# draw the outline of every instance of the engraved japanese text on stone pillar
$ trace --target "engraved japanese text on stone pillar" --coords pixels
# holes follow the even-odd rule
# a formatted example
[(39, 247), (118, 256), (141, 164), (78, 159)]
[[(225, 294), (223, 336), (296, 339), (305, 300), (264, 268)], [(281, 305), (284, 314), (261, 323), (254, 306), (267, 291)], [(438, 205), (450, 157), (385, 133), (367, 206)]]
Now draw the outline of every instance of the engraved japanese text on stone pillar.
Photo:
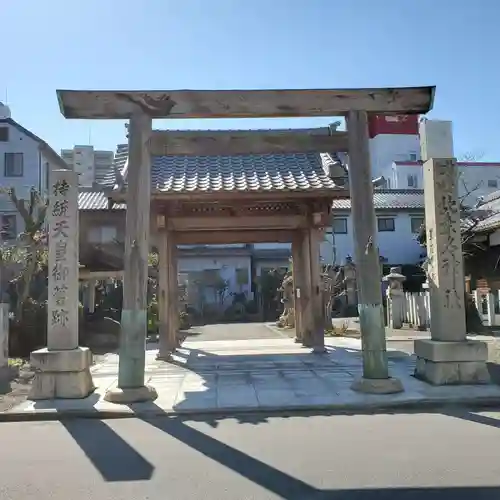
[(51, 174), (48, 217), (49, 235), (49, 251), (48, 262), (49, 266), (48, 287), (48, 349), (75, 349), (78, 345), (78, 211), (77, 207), (78, 197), (77, 173), (69, 170), (53, 170)]

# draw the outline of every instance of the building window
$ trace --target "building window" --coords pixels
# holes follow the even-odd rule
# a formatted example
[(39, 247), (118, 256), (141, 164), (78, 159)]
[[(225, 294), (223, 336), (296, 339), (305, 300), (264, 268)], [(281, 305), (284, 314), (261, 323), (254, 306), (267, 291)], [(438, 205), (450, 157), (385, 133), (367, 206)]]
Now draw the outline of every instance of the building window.
[(15, 240), (17, 237), (17, 218), (15, 214), (5, 214), (1, 216), (1, 221), (2, 227), (1, 236), (3, 240)]
[(395, 219), (393, 218), (383, 217), (385, 218), (377, 218), (377, 224), (379, 233), (380, 232), (390, 232), (395, 231)]
[(409, 153), (409, 161), (417, 161), (417, 154), (413, 152), (411, 153)]
[(488, 187), (495, 188), (499, 187), (498, 186), (498, 181), (495, 179), (492, 179), (488, 180)]
[(0, 127), (0, 142), (8, 142), (9, 140), (9, 128), (7, 127)]
[(333, 219), (332, 227), (333, 233), (338, 234), (347, 234), (347, 219), (345, 218), (337, 218)]
[(425, 219), (424, 221), (424, 217), (412, 217), (411, 220), (411, 232), (414, 234), (418, 234), (420, 231), (421, 226), (424, 225)]
[(23, 162), (24, 160), (23, 153), (5, 153), (4, 158), (4, 177), (23, 177)]
[(418, 186), (418, 180), (416, 175), (412, 174), (408, 174), (407, 179), (408, 183), (408, 187), (413, 188), (417, 188)]

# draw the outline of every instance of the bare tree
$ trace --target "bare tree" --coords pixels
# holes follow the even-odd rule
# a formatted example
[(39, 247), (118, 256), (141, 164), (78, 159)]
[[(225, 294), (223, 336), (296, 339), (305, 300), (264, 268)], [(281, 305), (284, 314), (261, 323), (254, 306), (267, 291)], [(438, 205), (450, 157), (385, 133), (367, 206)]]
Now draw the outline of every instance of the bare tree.
[[(483, 251), (488, 249), (475, 238), (477, 233), (477, 229), (481, 222), (493, 215), (493, 211), (489, 209), (481, 208), (482, 197), (478, 197), (474, 203), (470, 205), (470, 197), (481, 188), (483, 181), (478, 181), (469, 186), (460, 172), (458, 181), (462, 187), (459, 197), (459, 203), (461, 218), (461, 239), (464, 255), (468, 256), (478, 251)], [(471, 163), (480, 160), (485, 153), (474, 153), (471, 152), (463, 154), (458, 161), (471, 162)], [(425, 224), (422, 224), (416, 238), (420, 245), (426, 247), (426, 231)]]
[(48, 204), (33, 187), (30, 191), (29, 200), (19, 199), (14, 188), (0, 188), (0, 193), (6, 194), (22, 218), (24, 225), (24, 230), (18, 237), (15, 249), (7, 246), (1, 250), (0, 260), (2, 265), (12, 262), (23, 264), (23, 269), (19, 277), (14, 280), (17, 294), (17, 301), (15, 315), (19, 322), (22, 318), (23, 307), (31, 292), (31, 285), (34, 275), (46, 265), (47, 259), (46, 234), (44, 230), (45, 221)]

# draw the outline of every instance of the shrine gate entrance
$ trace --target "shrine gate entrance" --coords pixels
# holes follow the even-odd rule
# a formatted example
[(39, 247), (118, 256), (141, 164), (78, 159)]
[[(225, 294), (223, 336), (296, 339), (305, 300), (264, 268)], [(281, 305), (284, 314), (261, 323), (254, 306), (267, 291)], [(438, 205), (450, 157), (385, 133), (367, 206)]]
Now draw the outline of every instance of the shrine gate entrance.
[[(206, 244), (292, 242), (298, 339), (312, 346), (315, 352), (324, 352), (323, 312), (320, 291), (319, 241), (321, 229), (328, 226), (331, 202), (336, 197), (351, 196), (359, 292), (359, 308), (363, 345), (364, 375), (354, 389), (370, 391), (370, 381), (377, 380), (377, 393), (402, 390), (399, 381), (389, 377), (379, 274), (372, 271), (379, 266), (368, 141), (368, 114), (424, 114), (432, 107), (434, 87), (395, 89), (327, 90), (192, 91), (57, 91), (61, 109), (66, 118), (129, 119), (128, 158), (109, 196), (115, 202), (127, 202), (122, 322), (118, 388), (107, 391), (106, 400), (122, 403), (155, 399), (155, 389), (144, 385), (148, 260), (151, 234), (157, 233), (160, 262), (160, 313), (161, 319), (160, 356), (167, 356), (176, 346), (177, 316), (177, 265), (176, 246), (182, 244)], [(211, 118), (346, 116), (348, 132), (339, 132), (330, 128), (297, 130), (240, 131), (152, 131), (152, 118)], [(308, 169), (288, 170), (282, 156), (290, 153), (323, 159)], [(274, 169), (255, 168), (251, 171), (229, 159), (253, 154), (272, 161)], [(191, 156), (205, 157), (218, 156), (225, 159), (216, 173), (207, 168), (192, 169), (188, 160)], [(339, 163), (327, 160), (336, 152), (348, 153), (349, 186)], [(185, 164), (184, 170), (171, 169), (168, 158), (179, 157)]]

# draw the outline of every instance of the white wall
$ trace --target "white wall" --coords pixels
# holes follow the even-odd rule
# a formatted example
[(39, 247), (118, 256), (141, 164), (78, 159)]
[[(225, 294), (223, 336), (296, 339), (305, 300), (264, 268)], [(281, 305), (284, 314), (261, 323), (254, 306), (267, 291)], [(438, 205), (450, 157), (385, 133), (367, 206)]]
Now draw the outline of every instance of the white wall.
[[(464, 201), (474, 205), (479, 196), (486, 196), (500, 189), (500, 164), (488, 164), (478, 163), (468, 166), (459, 166), (459, 192), (461, 196), (465, 196)], [(467, 197), (467, 193), (470, 193)]]
[[(485, 196), (500, 189), (500, 164), (492, 163), (479, 163), (463, 164), (461, 161), (458, 166), (459, 176), (459, 196), (464, 197), (464, 203), (474, 204), (479, 196)], [(392, 163), (392, 180), (391, 187), (399, 189), (423, 189), (423, 169), (422, 165), (410, 164), (404, 165)], [(413, 180), (416, 185), (410, 186), (408, 182), (409, 176), (413, 176)]]
[(78, 174), (78, 181), (80, 186), (85, 187), (91, 187), (94, 179), (94, 151), (93, 146), (76, 146), (72, 149), (61, 150), (61, 155), (71, 168), (73, 168)]
[[(29, 199), (29, 194), (32, 186), (44, 195), (46, 192), (46, 169), (51, 168), (49, 163), (43, 156), (40, 151), (38, 141), (25, 134), (16, 127), (8, 123), (0, 122), (0, 127), (8, 127), (9, 140), (6, 142), (0, 142), (0, 186), (6, 188), (14, 187), (18, 198)], [(23, 177), (5, 177), (5, 153), (23, 153)], [(1, 220), (1, 214), (16, 214), (17, 226), (17, 233), (23, 231), (24, 227), (22, 218), (17, 212), (7, 195), (0, 195), (0, 227), (2, 223)]]
[[(418, 135), (380, 134), (370, 140), (370, 155), (372, 167), (372, 175), (374, 178), (379, 176), (390, 177), (392, 163), (395, 161), (415, 161), (420, 159), (420, 144)], [(392, 185), (388, 188), (395, 188)]]
[[(5, 127), (9, 128), (9, 142), (0, 142), (0, 185), (3, 187), (14, 187), (18, 197), (26, 198), (31, 188), (34, 187), (38, 189), (39, 185), (41, 158), (38, 142), (23, 133), (15, 127), (6, 123), (0, 123), (0, 127)], [(5, 153), (23, 153), (23, 177), (5, 177)]]
[[(250, 299), (251, 285), (251, 280), (250, 257), (246, 256), (228, 256), (219, 258), (215, 257), (202, 257), (194, 256), (192, 257), (183, 257), (179, 258), (179, 273), (186, 273), (211, 269), (218, 269), (221, 277), (228, 282), (228, 293), (238, 293), (245, 292)], [(248, 284), (241, 286), (236, 283), (236, 269), (243, 268), (248, 269)], [(205, 299), (208, 302), (213, 302), (213, 293), (208, 289)], [(227, 301), (231, 301), (232, 297), (228, 294)]]
[(80, 146), (76, 146), (72, 149), (65, 149), (61, 150), (61, 155), (66, 162), (79, 174), (79, 185), (82, 187), (91, 187), (95, 181), (101, 181), (112, 166), (114, 154), (112, 151), (104, 151), (94, 150), (94, 147), (90, 145), (84, 145)]
[[(415, 239), (415, 235), (411, 231), (411, 219), (424, 216), (423, 210), (421, 213), (397, 212), (378, 213), (377, 217), (394, 217), (395, 221), (395, 231), (391, 232), (377, 232), (377, 241), (380, 255), (386, 258), (388, 264), (417, 264), (424, 250)], [(333, 234), (336, 252), (336, 264), (344, 264), (347, 256), (351, 256), (355, 263), (355, 254), (354, 250), (352, 216), (348, 213), (344, 214), (335, 214), (335, 218), (347, 218), (347, 234)], [(323, 251), (322, 255), (325, 259), (325, 263), (332, 263), (332, 247), (331, 243), (324, 242), (322, 246)], [(330, 233), (326, 238), (331, 242), (332, 240), (332, 235)]]

